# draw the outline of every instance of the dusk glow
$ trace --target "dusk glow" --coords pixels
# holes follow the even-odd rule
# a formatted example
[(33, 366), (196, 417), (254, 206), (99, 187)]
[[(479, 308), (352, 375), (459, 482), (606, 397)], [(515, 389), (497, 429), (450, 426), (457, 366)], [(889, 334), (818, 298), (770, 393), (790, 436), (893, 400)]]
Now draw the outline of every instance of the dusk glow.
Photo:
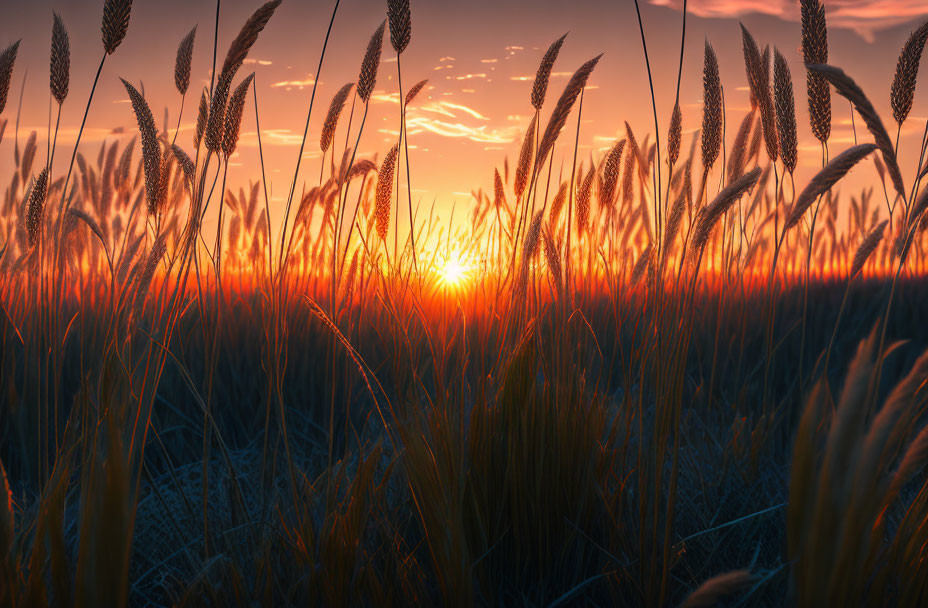
[(357, 606), (902, 607), (928, 606), (928, 100), (922, 65), (928, 38), (928, 5), (922, 0), (140, 0), (6, 0), (0, 39), (0, 608)]

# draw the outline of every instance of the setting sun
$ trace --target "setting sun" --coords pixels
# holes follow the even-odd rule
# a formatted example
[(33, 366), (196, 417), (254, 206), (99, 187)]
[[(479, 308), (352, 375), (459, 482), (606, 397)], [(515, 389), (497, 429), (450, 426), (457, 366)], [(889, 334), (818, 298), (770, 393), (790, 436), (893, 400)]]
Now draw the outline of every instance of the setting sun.
[(441, 280), (444, 285), (450, 287), (459, 287), (465, 280), (469, 271), (469, 266), (464, 263), (458, 256), (451, 256), (446, 260), (441, 268), (440, 275)]

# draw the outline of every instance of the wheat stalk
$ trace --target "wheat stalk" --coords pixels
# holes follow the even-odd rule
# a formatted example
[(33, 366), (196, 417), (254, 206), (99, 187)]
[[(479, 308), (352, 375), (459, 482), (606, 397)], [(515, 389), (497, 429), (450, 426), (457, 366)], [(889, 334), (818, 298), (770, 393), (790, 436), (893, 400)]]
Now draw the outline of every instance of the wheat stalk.
[(817, 198), (829, 190), (859, 162), (878, 147), (873, 144), (861, 144), (847, 150), (830, 160), (826, 166), (815, 176), (811, 179), (795, 201), (784, 225), (784, 233), (797, 224), (808, 209)]
[(427, 78), (418, 82), (410, 88), (405, 97), (404, 104), (406, 106), (410, 105), (418, 95), (422, 91), (429, 81)]
[(34, 245), (38, 240), (41, 234), (44, 215), (45, 204), (48, 188), (48, 169), (46, 166), (40, 173), (38, 177), (34, 179), (28, 203), (25, 223), (29, 244)]
[(124, 39), (128, 29), (132, 4), (132, 0), (106, 0), (103, 8), (102, 27), (102, 40), (106, 54), (112, 55)]
[(589, 77), (602, 55), (598, 55), (582, 65), (573, 75), (558, 101), (550, 118), (539, 147), (535, 161), (536, 172), (543, 165), (564, 126), (573, 106), (586, 84)]
[(205, 88), (201, 95), (195, 129), (193, 143), (194, 149), (199, 149), (199, 147), (205, 132), (208, 120), (209, 102), (206, 90)]
[[(820, 0), (800, 0), (802, 35), (802, 51), (805, 64), (826, 64), (828, 59), (827, 29), (824, 6)], [(829, 139), (831, 130), (831, 95), (828, 82), (820, 75), (810, 70), (807, 73), (807, 88), (810, 124), (814, 136), (824, 144)]]
[(727, 162), (728, 181), (731, 182), (741, 176), (749, 159), (748, 156), (748, 138), (754, 125), (755, 110), (751, 109), (742, 120), (730, 150), (730, 155)]
[(755, 40), (745, 26), (741, 24), (743, 47), (747, 74), (752, 96), (755, 101), (760, 112), (765, 147), (769, 158), (773, 162), (777, 161), (779, 148), (775, 122), (776, 120), (771, 97), (769, 78), (769, 51), (766, 51), (762, 58)]
[(755, 185), (763, 171), (758, 167), (731, 183), (718, 194), (711, 204), (704, 209), (696, 226), (693, 237), (692, 250), (700, 253), (706, 244), (716, 223), (730, 208), (744, 194)]
[(498, 169), (494, 169), (494, 208), (498, 209), (506, 205), (506, 201), (503, 180)]
[(68, 34), (59, 14), (54, 12), (50, 65), (50, 90), (57, 103), (62, 104), (67, 97), (69, 88), (70, 56), (69, 39)]
[(791, 174), (795, 171), (798, 159), (798, 140), (793, 89), (790, 71), (785, 58), (778, 49), (775, 49), (774, 62), (774, 90), (777, 130), (779, 137), (780, 150), (785, 170)]
[(717, 159), (721, 150), (722, 110), (722, 98), (721, 85), (717, 58), (714, 50), (710, 43), (706, 40), (704, 53), (703, 100), (704, 105), (701, 140), (702, 163), (705, 173), (709, 171)]
[(525, 191), (530, 175), (530, 170), (535, 150), (535, 136), (537, 128), (537, 114), (533, 116), (528, 129), (524, 137), (515, 173), (514, 185), (514, 189), (517, 199), (521, 200), (522, 196)]
[(682, 140), (682, 112), (679, 103), (675, 103), (668, 134), (668, 160), (671, 167), (675, 165), (679, 157)]
[(229, 48), (213, 92), (209, 108), (209, 114), (205, 134), (206, 148), (212, 152), (220, 152), (224, 130), (224, 122), (227, 103), (232, 81), (258, 37), (267, 24), (282, 0), (271, 0), (257, 9), (245, 23)]
[(578, 235), (584, 233), (589, 225), (590, 205), (590, 201), (592, 193), (593, 180), (596, 174), (595, 167), (591, 166), (586, 176), (580, 185), (577, 195), (577, 214), (576, 218)]
[(357, 87), (357, 91), (358, 95), (364, 103), (368, 102), (376, 84), (377, 74), (381, 56), (384, 30), (386, 22), (382, 22), (375, 31), (370, 40), (361, 66)]
[(542, 59), (536, 73), (531, 94), (531, 104), (538, 112), (543, 107), (552, 70), (567, 35), (566, 33), (551, 44)]
[(164, 234), (160, 234), (156, 239), (150, 251), (138, 280), (133, 307), (136, 318), (140, 317), (144, 310), (144, 305), (158, 264), (166, 251), (166, 246)]
[(122, 79), (131, 101), (137, 120), (141, 137), (143, 162), (145, 174), (145, 186), (149, 213), (155, 213), (158, 207), (161, 177), (161, 169), (160, 164), (161, 156), (154, 119), (146, 101), (135, 88), (132, 84)]
[(901, 174), (892, 143), (878, 114), (864, 93), (854, 81), (841, 69), (833, 66), (817, 64), (808, 66), (808, 69), (825, 78), (838, 92), (852, 103), (874, 137), (875, 142), (880, 150), (894, 186), (900, 196), (905, 201), (906, 195)]
[(19, 47), (21, 41), (16, 41), (4, 50), (0, 55), (0, 114), (2, 114), (6, 104), (12, 77), (12, 73)]
[(390, 36), (391, 44), (397, 54), (403, 53), (410, 41), (411, 37), (411, 17), (409, 0), (387, 0), (387, 8), (390, 30)]
[(320, 138), (320, 148), (324, 155), (333, 141), (338, 122), (349, 94), (355, 83), (347, 83), (336, 93), (331, 102), (324, 124)]
[(185, 95), (189, 87), (192, 64), (192, 56), (197, 28), (195, 25), (191, 30), (182, 40), (178, 47), (175, 64), (175, 85), (178, 91), (181, 95)]
[(882, 240), (885, 229), (889, 220), (883, 220), (869, 232), (855, 252), (852, 263), (849, 275), (849, 279), (853, 279), (862, 269), (872, 254), (876, 249)]
[(237, 145), (246, 97), (249, 87), (254, 78), (254, 72), (243, 80), (236, 89), (230, 98), (228, 109), (226, 115), (224, 131), (222, 143), (222, 152), (228, 160), (234, 153)]
[(398, 149), (397, 143), (389, 151), (381, 165), (376, 188), (375, 204), (376, 230), (381, 239), (385, 241), (389, 227), (391, 206), (393, 180)]
[(616, 142), (611, 149), (604, 162), (602, 184), (599, 194), (599, 199), (601, 207), (612, 207), (614, 203), (616, 191), (621, 165), (622, 154), (627, 140), (623, 139)]
[(928, 36), (928, 21), (911, 34), (900, 53), (893, 82), (891, 88), (891, 104), (895, 120), (901, 126), (909, 115), (913, 104), (918, 72), (921, 58)]
[(668, 217), (662, 250), (662, 255), (665, 259), (668, 255), (681, 225), (686, 207), (687, 197), (684, 189), (679, 195), (672, 206)]

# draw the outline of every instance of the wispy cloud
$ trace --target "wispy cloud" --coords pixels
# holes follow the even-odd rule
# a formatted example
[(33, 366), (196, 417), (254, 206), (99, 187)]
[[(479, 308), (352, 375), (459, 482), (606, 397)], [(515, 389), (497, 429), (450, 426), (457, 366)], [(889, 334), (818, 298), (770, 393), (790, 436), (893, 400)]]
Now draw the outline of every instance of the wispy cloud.
[(290, 80), (282, 81), (271, 84), (271, 88), (283, 88), (286, 90), (290, 90), (295, 88), (301, 90), (305, 87), (312, 86), (315, 82), (314, 76), (311, 74), (307, 74), (306, 78), (302, 80)]
[[(827, 0), (826, 5), (826, 18), (829, 26), (854, 30), (866, 40), (872, 41), (875, 32), (907, 22), (928, 14), (928, 5), (922, 0)], [(697, 16), (715, 18), (736, 17), (752, 13), (759, 13), (778, 17), (785, 20), (799, 21), (799, 2), (792, 0), (689, 0), (688, 10)], [(668, 6), (678, 9), (682, 8), (682, 0), (649, 0), (653, 5)]]
[[(534, 81), (535, 77), (534, 73), (533, 75), (521, 75), (511, 76), (509, 80), (518, 81)], [(570, 76), (573, 74), (570, 72), (552, 72), (550, 75), (551, 78), (565, 78)]]

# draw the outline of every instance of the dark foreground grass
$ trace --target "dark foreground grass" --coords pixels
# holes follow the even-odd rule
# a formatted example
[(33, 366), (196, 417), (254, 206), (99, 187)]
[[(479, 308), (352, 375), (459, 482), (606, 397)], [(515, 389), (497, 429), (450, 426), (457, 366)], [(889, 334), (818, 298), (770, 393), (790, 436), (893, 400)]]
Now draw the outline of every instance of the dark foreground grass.
[[(112, 557), (86, 548), (96, 526), (117, 546), (132, 546), (124, 581), (132, 605), (269, 603), (510, 605), (678, 603), (707, 578), (746, 567), (755, 577), (735, 598), (747, 605), (783, 605), (792, 602), (786, 528), (793, 444), (811, 381), (827, 347), (845, 286), (817, 284), (810, 288), (806, 370), (797, 370), (801, 300), (788, 290), (777, 299), (776, 332), (783, 337), (772, 353), (769, 396), (764, 398), (764, 331), (757, 303), (750, 298), (698, 295), (692, 311), (692, 337), (682, 364), (678, 408), (671, 412), (656, 396), (669, 394), (647, 350), (665, 348), (637, 328), (653, 326), (638, 297), (594, 298), (567, 320), (554, 305), (500, 352), (488, 347), (500, 338), (491, 320), (447, 319), (441, 344), (429, 343), (426, 325), (394, 333), (385, 312), (357, 324), (352, 340), (375, 388), (376, 405), (354, 361), (339, 347), (332, 356), (332, 332), (305, 306), (294, 305), (290, 315), (282, 411), (270, 402), (258, 295), (233, 294), (219, 331), (219, 352), (211, 396), (184, 378), (206, 376), (203, 335), (195, 315), (181, 318), (177, 346), (159, 386), (137, 491), (112, 476), (117, 449), (109, 427), (119, 407), (97, 402), (78, 372), (90, 364), (86, 346), (72, 342), (62, 368), (60, 430), (91, 412), (100, 418), (98, 449), (61, 431), (54, 475), (42, 494), (31, 478), (36, 442), (17, 401), (30, 377), (23, 348), (13, 344), (4, 351), (5, 415), (0, 429), (3, 461), (12, 487), (18, 526), (13, 556), (27, 582), (38, 546), (62, 552), (51, 561), (45, 580), (88, 576), (87, 559), (109, 569)], [(899, 285), (886, 339), (907, 339), (888, 355), (882, 370), (884, 394), (906, 373), (928, 342), (927, 330), (917, 322), (928, 285), (912, 279)], [(872, 280), (853, 287), (830, 362), (828, 393), (837, 395), (855, 349), (883, 313), (888, 283)], [(123, 513), (125, 538), (105, 520), (108, 509)], [(96, 322), (89, 315), (84, 342), (91, 345)], [(916, 391), (907, 407), (920, 412), (924, 399)], [(100, 396), (117, 392), (101, 383)], [(206, 424), (202, 405), (211, 404)]]

